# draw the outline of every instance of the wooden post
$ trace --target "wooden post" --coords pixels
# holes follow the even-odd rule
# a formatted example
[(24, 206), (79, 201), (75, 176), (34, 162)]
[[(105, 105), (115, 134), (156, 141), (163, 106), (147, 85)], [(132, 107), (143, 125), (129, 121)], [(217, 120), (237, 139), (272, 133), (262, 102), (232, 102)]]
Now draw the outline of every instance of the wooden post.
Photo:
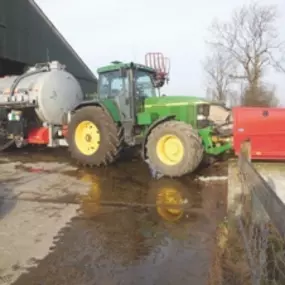
[(241, 155), (250, 162), (251, 162), (251, 143), (249, 139), (248, 139), (244, 141), (241, 146), (241, 152), (240, 150)]

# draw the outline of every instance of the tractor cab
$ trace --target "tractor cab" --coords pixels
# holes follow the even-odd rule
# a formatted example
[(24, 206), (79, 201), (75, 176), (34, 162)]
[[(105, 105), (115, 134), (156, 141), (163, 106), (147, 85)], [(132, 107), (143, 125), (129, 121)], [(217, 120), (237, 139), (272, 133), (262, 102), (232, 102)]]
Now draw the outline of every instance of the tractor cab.
[(129, 111), (125, 110), (123, 116), (128, 119), (133, 118), (137, 112), (139, 112), (143, 107), (144, 100), (147, 98), (160, 96), (160, 89), (169, 79), (168, 75), (169, 71), (168, 64), (169, 60), (160, 53), (148, 53), (145, 57), (145, 65), (133, 63), (123, 63), (119, 61), (114, 61), (109, 65), (102, 67), (97, 70), (99, 76), (98, 85), (98, 92), (100, 100), (104, 100), (109, 99), (117, 101), (121, 109), (125, 104), (124, 109), (129, 107), (134, 106), (132, 111), (130, 107)]
[(112, 64), (98, 69), (99, 79), (98, 92), (101, 99), (113, 99), (118, 96), (123, 96), (129, 99), (133, 96), (146, 97), (152, 97), (157, 95), (156, 90), (154, 79), (155, 78), (155, 74), (154, 70), (150, 69), (145, 66), (133, 63), (123, 63), (118, 61), (110, 63)]
[(145, 57), (145, 65), (130, 63), (123, 63), (119, 61), (114, 61), (109, 65), (99, 68), (97, 71), (99, 75), (99, 80), (98, 93), (102, 99), (113, 98), (124, 93), (128, 93), (129, 96), (152, 97), (159, 95), (157, 91), (167, 82), (169, 81), (169, 59), (164, 57), (161, 53), (148, 53)]
[(169, 79), (169, 60), (160, 53), (148, 53), (145, 57), (145, 65), (134, 63), (125, 63), (118, 61), (114, 61), (109, 65), (102, 67), (97, 70), (99, 76), (98, 85), (98, 90), (99, 100), (105, 102), (109, 100), (115, 102), (120, 114), (120, 121), (124, 127), (126, 139), (128, 141), (134, 141), (133, 131), (138, 122), (138, 114), (145, 112), (145, 103), (148, 98), (160, 96), (160, 89)]

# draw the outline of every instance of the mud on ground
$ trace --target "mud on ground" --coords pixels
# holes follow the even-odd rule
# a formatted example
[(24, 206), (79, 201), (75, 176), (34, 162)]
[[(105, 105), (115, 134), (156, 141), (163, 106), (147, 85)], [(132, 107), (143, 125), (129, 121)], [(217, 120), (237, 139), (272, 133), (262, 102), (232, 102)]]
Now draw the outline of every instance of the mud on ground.
[(157, 180), (153, 180), (146, 165), (138, 158), (128, 154), (116, 164), (107, 168), (93, 169), (78, 168), (71, 163), (65, 150), (29, 150), (13, 152), (0, 158), (0, 249), (2, 254), (0, 261), (0, 284), (29, 285), (38, 284), (51, 285), (125, 284), (208, 284), (215, 243), (216, 226), (224, 219), (227, 186), (226, 175), (226, 165), (222, 163), (177, 180), (164, 178)]

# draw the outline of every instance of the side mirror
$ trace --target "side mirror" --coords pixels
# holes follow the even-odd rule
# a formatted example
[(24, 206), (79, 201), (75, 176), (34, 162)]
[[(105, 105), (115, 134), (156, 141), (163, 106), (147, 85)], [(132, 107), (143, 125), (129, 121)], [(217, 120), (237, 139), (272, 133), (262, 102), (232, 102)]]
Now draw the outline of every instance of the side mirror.
[(121, 67), (123, 68), (120, 68), (120, 76), (122, 77), (126, 77), (127, 76), (127, 72), (125, 68)]

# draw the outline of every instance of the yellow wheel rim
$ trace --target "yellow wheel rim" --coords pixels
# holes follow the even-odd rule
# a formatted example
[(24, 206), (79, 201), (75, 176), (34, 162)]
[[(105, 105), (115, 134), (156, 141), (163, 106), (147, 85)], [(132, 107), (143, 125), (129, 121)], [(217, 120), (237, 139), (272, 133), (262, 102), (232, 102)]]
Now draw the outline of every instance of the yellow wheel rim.
[(165, 164), (171, 166), (171, 165), (175, 165), (181, 162), (183, 158), (184, 154), (184, 147), (181, 141), (177, 136), (168, 134), (170, 135), (165, 135), (159, 139), (159, 140), (156, 147), (156, 152), (159, 159)]
[(100, 145), (100, 133), (96, 125), (93, 123), (89, 121), (82, 121), (77, 127), (75, 131), (75, 142), (77, 147), (82, 154), (89, 156), (94, 154), (98, 149)]
[[(181, 195), (178, 191), (174, 189), (165, 188), (160, 190), (157, 196), (156, 205), (157, 203), (157, 211), (160, 216), (164, 219), (168, 221), (175, 221), (179, 220), (182, 216), (184, 212), (182, 208), (178, 207), (183, 205), (183, 199)], [(170, 208), (174, 205), (175, 207)]]

